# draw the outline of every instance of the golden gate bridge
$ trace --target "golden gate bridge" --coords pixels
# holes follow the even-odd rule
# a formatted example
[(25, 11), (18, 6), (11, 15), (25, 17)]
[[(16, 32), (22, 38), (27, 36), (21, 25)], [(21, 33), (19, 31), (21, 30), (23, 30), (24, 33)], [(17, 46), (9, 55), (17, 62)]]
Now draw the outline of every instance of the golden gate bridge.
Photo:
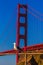
[[(23, 51), (15, 50), (15, 49), (12, 49), (12, 50), (6, 50), (6, 51), (0, 52), (0, 56), (3, 56), (4, 55), (16, 54), (18, 56), (16, 57), (16, 63), (17, 63), (17, 65), (28, 65), (29, 64), (28, 61), (29, 61), (29, 58), (31, 58), (30, 54), (31, 55), (33, 56), (36, 57), (36, 55), (39, 55), (37, 56), (39, 58), (41, 54), (42, 55), (43, 54), (43, 43), (42, 44), (37, 44), (32, 46), (27, 46), (27, 13), (28, 13), (28, 8), (27, 5), (18, 4), (18, 21), (17, 21), (17, 37), (16, 37), (17, 39), (16, 39), (16, 46), (19, 47), (20, 44), (20, 39), (23, 39), (24, 40), (24, 47), (23, 48), (21, 48)], [(39, 19), (40, 21), (43, 21), (43, 19), (42, 18), (40, 18), (40, 16), (43, 16), (43, 14), (40, 13), (34, 9), (31, 6), (28, 7), (31, 9), (29, 12), (33, 16)], [(25, 31), (24, 35), (22, 35), (20, 34), (20, 27), (24, 27)], [(22, 23), (20, 22), (20, 17), (24, 17), (25, 18), (25, 23), (24, 22)], [(25, 13), (20, 13), (20, 8), (24, 9), (25, 10)], [(35, 14), (31, 12), (31, 10), (39, 15), (38, 16)], [(20, 61), (21, 57), (23, 56), (22, 61)], [(27, 59), (28, 56), (30, 56), (30, 57)], [(38, 63), (36, 59), (36, 62)], [(24, 64), (22, 64), (24, 62)], [(23, 56), (23, 55), (25, 55)], [(27, 56), (27, 55), (29, 55)], [(26, 56), (24, 57), (24, 56)], [(24, 58), (24, 60), (23, 59)], [(35, 55), (35, 56), (34, 55)], [(38, 56), (39, 56), (39, 57)], [(39, 59), (38, 59), (39, 60)]]

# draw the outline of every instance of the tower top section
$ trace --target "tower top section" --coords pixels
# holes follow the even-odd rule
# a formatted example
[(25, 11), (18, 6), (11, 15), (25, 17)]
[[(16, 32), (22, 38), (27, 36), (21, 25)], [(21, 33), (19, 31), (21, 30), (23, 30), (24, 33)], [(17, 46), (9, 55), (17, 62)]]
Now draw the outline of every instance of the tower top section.
[[(16, 39), (17, 37), (16, 41), (16, 45), (20, 47), (20, 45), (22, 46), (23, 44), (24, 47), (27, 46), (27, 5), (18, 4), (18, 16), (17, 29), (17, 35)], [(20, 43), (21, 39), (25, 41), (24, 42)], [(21, 34), (20, 32), (22, 32), (23, 30), (24, 29), (24, 33)], [(21, 30), (21, 28), (22, 28), (22, 29)]]

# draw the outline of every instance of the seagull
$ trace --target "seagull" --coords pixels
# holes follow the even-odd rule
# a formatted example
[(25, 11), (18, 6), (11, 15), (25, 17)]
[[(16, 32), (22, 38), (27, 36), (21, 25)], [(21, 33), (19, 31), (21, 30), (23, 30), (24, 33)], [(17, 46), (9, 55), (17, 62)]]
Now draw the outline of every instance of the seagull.
[(14, 50), (24, 51), (20, 48), (21, 47), (16, 46), (16, 43), (14, 41), (13, 45), (14, 43)]
[(13, 43), (14, 45), (14, 50), (18, 50), (15, 42)]

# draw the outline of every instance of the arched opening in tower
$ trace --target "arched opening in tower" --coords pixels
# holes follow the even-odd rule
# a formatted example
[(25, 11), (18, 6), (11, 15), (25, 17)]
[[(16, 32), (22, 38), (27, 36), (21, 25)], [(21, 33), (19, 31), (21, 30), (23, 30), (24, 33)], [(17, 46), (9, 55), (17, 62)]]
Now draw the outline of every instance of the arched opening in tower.
[(33, 56), (32, 57), (30, 61), (29, 61), (31, 65), (38, 65), (38, 64), (35, 60)]

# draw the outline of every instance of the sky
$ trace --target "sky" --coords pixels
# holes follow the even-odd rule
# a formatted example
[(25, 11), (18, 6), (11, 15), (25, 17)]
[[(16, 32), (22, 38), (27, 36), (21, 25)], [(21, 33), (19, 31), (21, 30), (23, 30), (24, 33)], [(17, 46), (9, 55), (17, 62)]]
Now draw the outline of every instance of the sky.
[[(0, 53), (2, 51), (9, 50), (13, 49), (13, 43), (16, 42), (16, 31), (17, 23), (16, 25), (17, 21), (18, 13), (18, 7), (17, 9), (18, 5), (19, 4), (26, 4), (28, 7), (27, 20), (28, 21), (27, 28), (28, 26), (27, 31), (27, 45), (41, 44), (43, 43), (43, 0), (0, 0)], [(9, 55), (7, 56), (0, 56), (0, 65), (16, 65), (16, 55)], [(23, 34), (22, 28), (21, 31)]]

